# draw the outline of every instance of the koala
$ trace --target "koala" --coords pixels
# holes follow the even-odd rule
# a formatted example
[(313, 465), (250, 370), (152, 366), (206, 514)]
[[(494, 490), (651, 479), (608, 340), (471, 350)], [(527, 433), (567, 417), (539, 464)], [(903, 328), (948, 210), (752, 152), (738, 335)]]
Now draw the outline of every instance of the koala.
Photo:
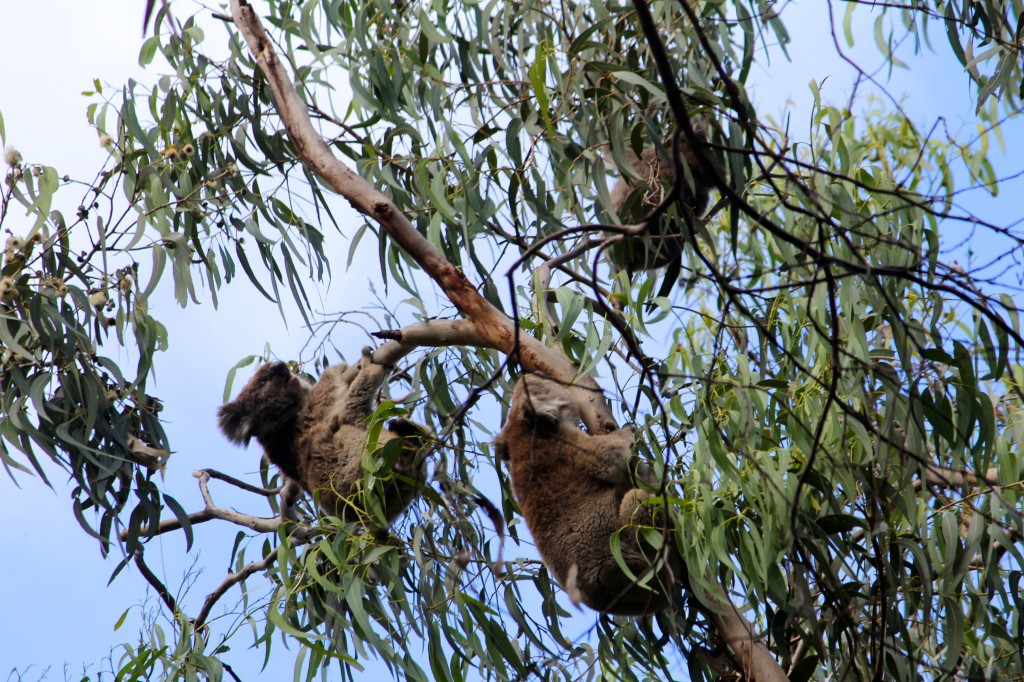
[[(641, 540), (636, 526), (660, 528), (664, 525), (656, 506), (643, 503), (652, 496), (630, 484), (629, 465), (634, 437), (630, 427), (604, 435), (591, 435), (581, 430), (579, 408), (570, 393), (560, 384), (539, 374), (524, 375), (515, 388), (507, 421), (494, 443), (499, 456), (509, 461), (512, 489), (543, 561), (573, 599), (603, 613), (622, 615), (643, 615), (668, 608), (681, 576), (681, 561), (669, 538), (668, 553), (656, 551)], [(621, 570), (611, 549), (610, 537), (619, 531), (622, 558), (636, 578), (630, 578)]]
[[(308, 492), (317, 494), (320, 508), (325, 513), (350, 521), (365, 517), (366, 506), (361, 487), (364, 471), (362, 463), (367, 447), (368, 431), (365, 421), (373, 412), (376, 395), (388, 372), (385, 366), (373, 363), (369, 349), (364, 349), (363, 358), (355, 368), (343, 364), (327, 367), (313, 386), (288, 370), (284, 362), (273, 362), (260, 367), (235, 400), (222, 406), (218, 413), (220, 428), (232, 443), (246, 446), (254, 436), (262, 446), (270, 462), (277, 466), (285, 477), (296, 482)], [(384, 481), (382, 496), (384, 516), (389, 523), (408, 507), (415, 498), (425, 474), (425, 458), (422, 451), (429, 434), (425, 427), (400, 419), (390, 421), (371, 448), (376, 449), (395, 439), (403, 439), (391, 476)]]
[[(681, 184), (679, 201), (686, 207), (667, 212), (655, 219), (643, 235), (630, 237), (608, 249), (610, 262), (618, 269), (624, 269), (631, 273), (656, 269), (666, 266), (681, 256), (689, 229), (680, 211), (690, 212), (690, 219), (698, 219), (707, 207), (710, 189), (714, 184), (714, 171), (705, 168), (683, 137), (679, 140), (680, 157), (689, 168), (689, 178), (684, 178)], [(623, 224), (640, 224), (659, 205), (665, 196), (666, 188), (670, 191), (677, 179), (673, 158), (664, 156), (654, 147), (647, 147), (638, 158), (631, 150), (626, 153), (633, 170), (642, 178), (637, 182), (620, 177), (610, 192), (612, 206)], [(693, 126), (696, 134), (704, 140), (707, 136), (707, 124), (701, 119), (693, 118)], [(712, 156), (712, 166), (718, 167)]]

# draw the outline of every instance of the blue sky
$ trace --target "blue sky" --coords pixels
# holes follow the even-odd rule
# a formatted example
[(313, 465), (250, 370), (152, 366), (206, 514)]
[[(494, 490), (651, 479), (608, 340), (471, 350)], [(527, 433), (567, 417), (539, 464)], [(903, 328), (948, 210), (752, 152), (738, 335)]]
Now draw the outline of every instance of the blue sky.
[[(0, 620), (0, 675), (15, 669), (26, 680), (79, 679), (84, 672), (93, 672), (112, 647), (135, 638), (147, 585), (135, 572), (127, 571), (106, 586), (117, 559), (105, 560), (74, 520), (59, 471), (53, 467), (54, 491), (30, 476), (18, 476), (19, 487), (0, 473), (0, 542), (9, 552), (5, 567), (4, 619)], [(28, 162), (49, 164), (74, 177), (91, 177), (106, 156), (85, 118), (86, 97), (95, 77), (117, 89), (131, 77), (148, 83), (156, 78), (136, 65), (141, 36), (141, 2), (96, 4), (56, 0), (32, 3), (3, 0), (0, 10), (5, 27), (0, 45), (0, 108), (6, 124), (7, 144), (17, 147)], [(167, 470), (166, 488), (190, 511), (202, 507), (191, 470), (212, 466), (236, 475), (255, 474), (259, 451), (233, 449), (215, 429), (214, 411), (221, 402), (225, 374), (242, 356), (260, 352), (268, 341), (278, 357), (298, 358), (308, 337), (297, 314), (289, 315), (285, 326), (275, 308), (239, 280), (222, 292), (219, 310), (206, 303), (180, 310), (169, 295), (152, 301), (153, 313), (170, 328), (170, 349), (159, 358), (154, 393), (165, 401), (167, 428), (176, 451)], [(755, 73), (754, 99), (778, 121), (789, 100), (795, 105), (791, 135), (799, 138), (806, 129), (810, 100), (807, 81), (827, 78), (823, 97), (833, 103), (845, 102), (849, 79), (831, 49), (831, 38), (820, 27), (825, 2), (811, 0), (790, 8), (785, 15), (793, 40), (790, 63), (777, 56), (769, 68)], [(922, 123), (929, 124), (942, 113), (954, 124), (973, 121), (973, 98), (966, 76), (940, 43), (941, 55), (917, 59), (903, 52), (914, 72), (897, 72), (889, 88)], [(213, 523), (196, 527), (196, 548), (186, 557), (180, 533), (159, 537), (147, 555), (153, 568), (173, 588), (193, 568), (205, 566), (185, 603), (194, 611), (206, 592), (220, 581), (236, 528)], [(343, 273), (340, 255), (335, 261), (335, 280), (322, 296), (324, 309), (357, 309), (374, 270)], [(232, 656), (232, 665), (244, 680), (257, 679), (262, 655)], [(282, 652), (261, 679), (291, 678), (294, 652)], [(853, 53), (867, 65), (882, 64), (865, 31), (864, 45)], [(361, 338), (334, 342), (351, 357), (368, 341)], [(113, 627), (125, 609), (133, 608), (120, 632)], [(343, 254), (348, 245), (334, 237), (335, 253)], [(344, 201), (335, 203), (341, 216), (350, 210)], [(247, 641), (244, 632), (234, 643), (236, 652)], [(218, 501), (227, 502), (221, 488), (213, 487)], [(263, 507), (244, 509), (263, 515)]]

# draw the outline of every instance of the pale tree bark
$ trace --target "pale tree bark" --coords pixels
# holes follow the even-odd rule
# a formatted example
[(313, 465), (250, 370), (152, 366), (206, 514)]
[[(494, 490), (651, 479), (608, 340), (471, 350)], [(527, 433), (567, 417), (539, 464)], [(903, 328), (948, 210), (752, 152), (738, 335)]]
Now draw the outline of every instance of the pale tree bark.
[[(359, 211), (376, 222), (437, 284), (473, 329), (471, 336), (487, 346), (507, 354), (517, 350), (520, 362), (528, 371), (540, 371), (567, 383), (576, 377), (576, 367), (562, 353), (547, 347), (527, 334), (519, 334), (512, 321), (480, 295), (468, 278), (419, 233), (405, 215), (390, 200), (336, 158), (312, 124), (307, 107), (278, 57), (253, 8), (243, 0), (230, 0), (232, 17), (266, 78), (280, 117), (301, 161), (332, 189), (345, 198)], [(759, 682), (780, 682), (788, 678), (750, 624), (724, 594), (719, 595), (701, 594), (702, 608), (727, 644), (737, 665), (747, 679)], [(578, 377), (574, 395), (580, 404), (583, 421), (592, 432), (607, 432), (617, 427), (597, 382), (589, 377)]]

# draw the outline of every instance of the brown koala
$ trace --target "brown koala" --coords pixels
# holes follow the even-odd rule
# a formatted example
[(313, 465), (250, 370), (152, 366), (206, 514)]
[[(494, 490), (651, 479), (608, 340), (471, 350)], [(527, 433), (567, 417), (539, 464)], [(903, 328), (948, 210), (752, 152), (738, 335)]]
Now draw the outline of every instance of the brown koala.
[[(714, 186), (714, 171), (705, 168), (683, 137), (679, 139), (680, 158), (689, 168), (689, 178), (683, 178), (680, 189), (680, 207), (656, 218), (643, 235), (632, 236), (613, 246), (607, 251), (612, 264), (631, 273), (664, 267), (681, 256), (689, 231), (683, 211), (689, 212), (691, 220), (698, 219), (707, 207), (710, 188)], [(656, 147), (647, 147), (638, 158), (631, 150), (627, 152), (627, 158), (640, 180), (620, 178), (613, 187), (610, 194), (612, 207), (624, 225), (641, 224), (660, 203), (676, 182), (677, 174), (672, 157), (663, 155)], [(707, 125), (703, 120), (695, 118), (692, 122), (695, 133), (702, 139), (707, 139)], [(718, 168), (717, 161), (708, 153), (714, 167)], [(667, 139), (665, 147), (669, 147), (672, 141)]]
[[(633, 434), (631, 427), (603, 435), (591, 435), (581, 430), (579, 408), (570, 393), (560, 384), (539, 374), (525, 375), (515, 388), (508, 418), (495, 443), (499, 456), (509, 459), (512, 488), (543, 561), (574, 600), (605, 613), (621, 615), (642, 615), (668, 608), (681, 575), (681, 562), (676, 551), (656, 552), (639, 539), (636, 526), (661, 527), (656, 506), (642, 503), (652, 495), (631, 485), (628, 466), (632, 452)], [(632, 580), (619, 566), (611, 548), (611, 536), (620, 530), (620, 548), (625, 564), (636, 577)]]
[[(218, 411), (220, 428), (233, 443), (247, 445), (254, 436), (263, 446), (267, 457), (287, 477), (299, 483), (306, 491), (317, 494), (320, 508), (326, 513), (350, 520), (365, 516), (366, 502), (359, 494), (364, 475), (363, 456), (367, 449), (368, 430), (365, 421), (372, 414), (377, 392), (387, 375), (387, 367), (373, 363), (369, 350), (365, 348), (363, 358), (356, 368), (342, 364), (326, 368), (313, 387), (289, 371), (282, 361), (261, 366), (233, 402), (223, 405)], [(395, 461), (393, 473), (384, 483), (382, 497), (384, 516), (389, 523), (410, 505), (416, 496), (425, 472), (425, 459), (421, 451), (428, 434), (424, 427), (400, 419), (391, 421), (372, 446), (376, 450), (397, 437), (405, 439)]]

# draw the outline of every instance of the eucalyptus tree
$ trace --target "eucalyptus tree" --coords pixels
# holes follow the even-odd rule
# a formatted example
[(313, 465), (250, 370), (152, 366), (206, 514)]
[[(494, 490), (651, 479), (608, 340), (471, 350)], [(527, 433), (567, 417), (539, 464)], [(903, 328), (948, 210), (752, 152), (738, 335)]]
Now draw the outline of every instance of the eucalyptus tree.
[[(836, 51), (870, 19), (881, 55), (899, 68), (895, 45), (953, 51), (974, 91), (978, 125), (961, 134), (908, 116), (871, 74), (856, 68), (850, 102), (815, 101), (802, 140), (758, 111), (748, 94), (753, 72), (788, 42), (789, 3), (743, 0), (616, 4), (575, 2), (268, 2), (257, 7), (235, 0), (226, 9), (151, 2), (141, 62), (165, 73), (151, 90), (130, 82), (116, 98), (98, 97), (88, 112), (111, 156), (72, 212), (53, 210), (57, 196), (81, 186), (9, 148), (0, 219), (9, 233), (0, 283), (0, 434), (4, 467), (47, 475), (60, 466), (76, 480), (72, 512), (101, 545), (150, 581), (174, 621), (173, 633), (150, 629), (115, 662), (121, 678), (223, 678), (252, 641), (268, 655), (281, 637), (299, 654), (296, 678), (336, 672), (351, 679), (368, 659), (408, 679), (1022, 679), (1022, 439), (1019, 290), (1023, 237), (1017, 224), (968, 211), (961, 198), (968, 188), (996, 194), (1003, 183), (986, 154), (1020, 112), (1020, 3), (1001, 0), (891, 4), (829, 1)], [(348, 266), (358, 244), (377, 242), (380, 285), (408, 295), (391, 328), (375, 330), (375, 360), (398, 366), (391, 391), (405, 400), (383, 402), (372, 420), (404, 412), (434, 428), (430, 476), (412, 510), (383, 534), (299, 506), (299, 522), (278, 513), (279, 479), (267, 468), (262, 488), (213, 469), (196, 472), (207, 508), (185, 510), (161, 484), (175, 444), (146, 388), (170, 332), (150, 311), (149, 298), (167, 281), (180, 304), (216, 298), (224, 286), (252, 286), (269, 299), (291, 298), (307, 320), (319, 314), (308, 293)], [(491, 446), (516, 377), (537, 370), (572, 386), (586, 430), (602, 434), (628, 422), (637, 425), (636, 453), (667, 524), (646, 534), (687, 567), (672, 608), (641, 618), (575, 613), (591, 625), (578, 637), (565, 634), (571, 602), (530, 548), (502, 463)], [(198, 523), (239, 524), (257, 541), (229, 553), (235, 568), (194, 613), (179, 604), (146, 563), (146, 545), (161, 533), (191, 533)], [(661, 267), (618, 268), (614, 250), (667, 237), (677, 246)], [(272, 513), (259, 519), (216, 504), (213, 480), (267, 500)], [(210, 624), (228, 593), (237, 593), (254, 638)], [(619, 181), (648, 188), (629, 225), (611, 196)], [(348, 200), (366, 219), (357, 227), (336, 221), (330, 194)], [(656, 158), (676, 170), (646, 184), (639, 158)], [(389, 474), (380, 452), (366, 457), (366, 485)], [(337, 336), (331, 342), (355, 358), (368, 340)], [(116, 363), (105, 348), (130, 348), (135, 366)], [(314, 377), (330, 358), (325, 349), (302, 369)], [(700, 214), (691, 198), (710, 189), (711, 207)], [(270, 579), (261, 595), (246, 585), (257, 573)]]

